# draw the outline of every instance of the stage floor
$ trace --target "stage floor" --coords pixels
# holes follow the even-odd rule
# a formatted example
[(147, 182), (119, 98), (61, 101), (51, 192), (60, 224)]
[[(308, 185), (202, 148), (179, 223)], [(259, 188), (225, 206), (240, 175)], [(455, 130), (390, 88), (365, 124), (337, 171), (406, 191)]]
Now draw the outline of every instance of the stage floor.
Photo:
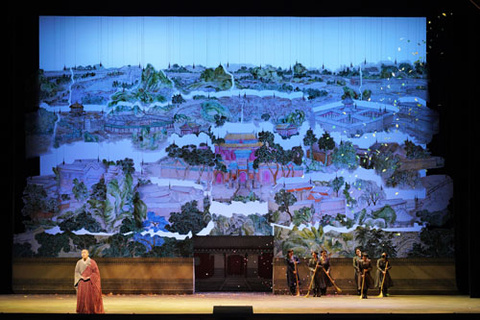
[[(480, 313), (480, 299), (473, 299), (467, 296), (445, 296), (441, 295), (431, 296), (410, 295), (406, 296), (392, 296), (381, 298), (372, 295), (367, 299), (361, 299), (357, 296), (345, 295), (329, 295), (318, 298), (301, 296), (299, 297), (258, 293), (197, 293), (192, 295), (104, 295), (104, 304), (105, 312), (109, 314), (185, 314), (213, 314), (213, 306), (253, 306), (253, 314), (402, 314), (473, 314)], [(26, 295), (16, 294), (14, 295), (0, 295), (0, 313), (25, 314), (70, 314), (75, 313), (76, 295), (38, 294)]]

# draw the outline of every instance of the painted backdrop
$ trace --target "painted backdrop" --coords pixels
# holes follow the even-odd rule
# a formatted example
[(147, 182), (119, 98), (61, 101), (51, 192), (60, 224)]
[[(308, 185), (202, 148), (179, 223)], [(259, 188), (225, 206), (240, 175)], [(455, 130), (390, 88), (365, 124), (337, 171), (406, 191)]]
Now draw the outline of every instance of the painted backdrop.
[(77, 256), (82, 248), (88, 248), (93, 256), (114, 257), (193, 256), (192, 235), (274, 235), (276, 258), (292, 247), (298, 256), (309, 256), (311, 250), (325, 249), (335, 257), (352, 256), (357, 245), (376, 257), (384, 250), (394, 257), (433, 257), (449, 255), (454, 251), (451, 218), (452, 179), (445, 175), (430, 175), (428, 170), (442, 168), (445, 160), (430, 152), (427, 146), (438, 131), (438, 117), (428, 104), (425, 18), (302, 18), (280, 17), (60, 17), (40, 17), (38, 85), (40, 102), (38, 112), (26, 115), (27, 155), (40, 158), (40, 175), (29, 177), (23, 196), (24, 229), (14, 235), (14, 256), (64, 257)]

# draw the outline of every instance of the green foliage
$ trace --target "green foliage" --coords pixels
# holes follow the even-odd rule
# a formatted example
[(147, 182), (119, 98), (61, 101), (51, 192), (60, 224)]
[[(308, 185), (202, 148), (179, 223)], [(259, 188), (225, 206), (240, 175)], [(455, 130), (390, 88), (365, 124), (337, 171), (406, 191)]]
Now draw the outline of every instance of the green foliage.
[(390, 207), (392, 206), (387, 205), (382, 208), (378, 210), (371, 213), (371, 216), (375, 219), (384, 219), (386, 223), (387, 226), (390, 225), (394, 224), (396, 220), (396, 215), (395, 210)]
[(292, 230), (289, 234), (287, 239), (282, 243), (282, 250), (285, 256), (288, 249), (292, 249), (298, 256), (305, 257), (310, 256), (311, 251), (319, 252), (321, 248), (320, 244), (323, 244), (325, 240), (325, 236), (322, 225), (317, 228), (313, 227), (301, 229), (300, 231), (295, 225)]
[(280, 121), (283, 123), (290, 123), (299, 126), (305, 121), (305, 112), (301, 110), (297, 109), (294, 110), (294, 111), (289, 114), (284, 118)]
[(176, 122), (183, 122), (187, 121), (191, 119), (190, 117), (184, 114), (175, 114), (173, 118), (173, 121)]
[(252, 214), (247, 216), (239, 214), (234, 214), (230, 217), (226, 217), (221, 215), (213, 217), (214, 226), (209, 235), (218, 235), (241, 236), (268, 235), (271, 235), (272, 229), (268, 222), (269, 216), (267, 215)]
[(418, 171), (414, 170), (402, 170), (396, 169), (393, 174), (386, 179), (386, 186), (389, 187), (406, 186), (411, 188), (415, 188), (421, 183), (420, 178)]
[(338, 192), (343, 185), (344, 185), (345, 181), (343, 177), (337, 177), (331, 181), (330, 185), (337, 194), (338, 196)]
[(291, 193), (286, 191), (285, 189), (281, 189), (280, 191), (275, 194), (274, 199), (275, 199), (275, 203), (279, 206), (278, 210), (282, 212), (286, 212), (289, 216), (292, 221), (293, 221), (293, 216), (290, 211), (289, 208), (291, 206), (296, 202), (297, 202), (297, 198)]
[(303, 141), (304, 145), (312, 147), (314, 143), (315, 143), (319, 140), (318, 139), (311, 128), (309, 128), (306, 133), (304, 139), (303, 137)]
[[(303, 161), (303, 149), (300, 147), (294, 147), (290, 150), (284, 150), (282, 146), (279, 144), (274, 143), (274, 137), (273, 133), (267, 131), (263, 131), (258, 134), (258, 140), (264, 144), (254, 152), (256, 157), (253, 163), (253, 168), (258, 169), (261, 163), (274, 164), (276, 167), (275, 172), (269, 165), (269, 169), (273, 177), (274, 183), (275, 184), (280, 167), (283, 171), (287, 170), (291, 170), (286, 166), (291, 162), (297, 165), (301, 165)], [(286, 176), (289, 176), (290, 171), (287, 172)]]
[(378, 152), (373, 154), (371, 158), (371, 165), (379, 175), (389, 176), (392, 175), (395, 170), (399, 168), (401, 164), (400, 159), (398, 155), (394, 155), (391, 151), (385, 151), (383, 152)]
[(328, 252), (337, 252), (341, 251), (343, 247), (341, 243), (337, 241), (335, 236), (325, 234), (322, 226), (306, 228), (299, 230), (295, 225), (292, 230), (288, 233), (287, 238), (282, 244), (282, 250), (285, 254), (288, 249), (293, 249), (298, 256), (305, 257), (309, 257), (312, 251), (320, 252), (321, 250), (325, 250)]
[(87, 202), (88, 204), (88, 209), (92, 216), (99, 218), (103, 222), (103, 226), (106, 227), (111, 220), (111, 211), (108, 210), (107, 205), (107, 187), (104, 178), (100, 178), (102, 179), (97, 183), (92, 186), (92, 190), (89, 198)]
[(294, 77), (295, 78), (301, 78), (306, 76), (307, 74), (307, 68), (302, 65), (302, 64), (297, 62), (293, 67)]
[(353, 89), (346, 86), (343, 87), (344, 93), (341, 97), (342, 100), (346, 98), (348, 96), (353, 99), (358, 99), (358, 93), (354, 90)]
[(87, 131), (85, 131), (83, 135), (83, 138), (84, 142), (99, 142), (99, 138), (98, 136)]
[(350, 228), (355, 224), (355, 222), (354, 220), (349, 218), (344, 214), (337, 214), (335, 218), (335, 221), (341, 225), (349, 229)]
[(247, 196), (237, 195), (235, 195), (232, 199), (232, 201), (237, 201), (245, 203), (250, 202), (258, 201), (261, 200), (252, 190)]
[(167, 87), (171, 87), (172, 85), (171, 81), (170, 81), (161, 70), (157, 72), (151, 64), (147, 64), (147, 66), (142, 71), (140, 87), (144, 91), (150, 91), (155, 92), (162, 88)]
[(407, 74), (411, 73), (412, 72), (409, 72), (414, 70), (412, 65), (410, 63), (404, 62), (402, 63), (400, 63), (398, 67), (398, 70)]
[(326, 151), (333, 150), (335, 147), (335, 142), (328, 132), (324, 132), (324, 134), (318, 140), (318, 146), (320, 150)]
[(14, 243), (13, 246), (13, 251), (12, 256), (15, 257), (32, 257), (36, 254), (31, 250), (31, 244), (28, 242), (24, 242), (26, 243)]
[(38, 70), (38, 85), (39, 90), (38, 95), (40, 100), (50, 99), (56, 96), (58, 92), (62, 89), (62, 86), (71, 81), (70, 76), (64, 74), (60, 77), (58, 77), (54, 80), (46, 77), (43, 70)]
[(133, 208), (134, 206), (133, 213), (133, 217), (137, 225), (137, 226), (141, 226), (142, 222), (146, 219), (147, 215), (147, 205), (140, 199), (140, 195), (136, 190), (133, 197)]
[(274, 144), (274, 136), (272, 132), (262, 130), (258, 135), (258, 139), (260, 143), (261, 142), (265, 144), (272, 145)]
[(393, 233), (383, 231), (379, 229), (371, 229), (367, 226), (366, 228), (358, 226), (355, 231), (355, 239), (359, 245), (363, 248), (362, 252), (363, 251), (368, 253), (370, 258), (375, 258), (380, 257), (383, 252), (386, 252), (389, 257), (395, 258), (397, 254), (396, 249), (392, 241), (394, 236)]
[(81, 250), (85, 249), (89, 250), (91, 256), (92, 254), (94, 250), (93, 250), (97, 244), (98, 243), (96, 239), (93, 235), (81, 235), (69, 234), (69, 236), (76, 250)]
[(82, 201), (86, 199), (88, 195), (88, 190), (86, 186), (83, 181), (78, 182), (80, 181), (76, 178), (74, 178), (73, 183), (72, 193), (74, 194), (75, 199), (79, 200), (77, 201)]
[(380, 78), (384, 79), (387, 78), (392, 78), (397, 71), (398, 73), (398, 69), (396, 66), (392, 65), (387, 65), (383, 64), (381, 65)]
[(324, 90), (320, 90), (312, 88), (308, 88), (306, 91), (306, 92), (308, 95), (308, 100), (313, 100), (319, 97), (324, 97), (328, 95), (328, 91)]
[(162, 71), (157, 72), (151, 64), (148, 64), (145, 69), (142, 70), (141, 81), (137, 87), (132, 90), (124, 91), (126, 90), (118, 91), (111, 96), (111, 100), (107, 106), (112, 107), (116, 106), (120, 102), (127, 102), (132, 103), (141, 102), (144, 104), (148, 105), (155, 102), (166, 102), (166, 99), (161, 92), (162, 89), (169, 89), (173, 86), (170, 80), (164, 75)]
[(229, 118), (231, 114), (227, 107), (226, 107), (222, 105), (217, 101), (213, 100), (209, 100), (204, 102), (201, 104), (201, 114), (202, 116), (206, 121), (214, 123), (215, 121), (215, 115), (223, 116), (227, 119)]
[(173, 95), (172, 98), (172, 104), (180, 104), (186, 102), (186, 101), (182, 96), (181, 94), (176, 94), (178, 95)]
[(108, 238), (107, 242), (109, 245), (109, 247), (105, 249), (101, 253), (103, 257), (138, 257), (142, 256), (146, 254), (146, 248), (143, 244), (139, 242), (131, 241), (132, 234), (127, 236), (119, 233)]
[(135, 172), (134, 163), (133, 159), (127, 158), (123, 159), (125, 160), (118, 160), (116, 161), (116, 165), (121, 167), (122, 171), (125, 175), (130, 175), (134, 173)]
[(38, 242), (40, 246), (36, 255), (38, 257), (57, 257), (61, 250), (66, 253), (70, 252), (70, 239), (68, 233), (60, 233), (53, 235), (48, 234), (44, 232), (37, 234), (35, 236), (36, 241)]
[(232, 77), (228, 74), (224, 70), (223, 66), (219, 65), (218, 67), (214, 69), (210, 68), (205, 69), (201, 74), (200, 76), (200, 80), (216, 85), (219, 90), (229, 90), (232, 86)]
[(318, 140), (318, 139), (311, 128), (310, 127), (307, 131), (303, 140), (304, 145), (309, 146), (310, 148), (310, 157), (312, 161), (314, 159), (313, 152), (313, 146)]
[(164, 227), (169, 231), (173, 232), (177, 232), (180, 234), (186, 234), (191, 231), (193, 235), (197, 234), (200, 231), (206, 227), (204, 212), (200, 211), (197, 207), (197, 200), (192, 201), (188, 202), (181, 206), (181, 212), (172, 212), (169, 219), (170, 224)]
[(367, 217), (367, 212), (365, 208), (360, 211), (361, 212), (356, 212), (354, 215), (354, 221), (359, 225), (363, 225), (365, 220)]
[(356, 150), (351, 141), (346, 142), (341, 142), (338, 148), (335, 148), (332, 155), (332, 161), (334, 165), (338, 168), (342, 168), (351, 170), (355, 170), (358, 166), (358, 158), (356, 154)]
[(69, 232), (80, 230), (83, 228), (86, 230), (94, 233), (99, 232), (105, 232), (105, 229), (102, 228), (97, 221), (90, 216), (87, 212), (81, 210), (81, 212), (66, 219), (59, 224), (59, 226), (62, 231)]
[(421, 61), (418, 60), (414, 62), (414, 66), (416, 74), (419, 76), (427, 77), (428, 73), (428, 68), (427, 64)]
[(312, 220), (313, 215), (315, 212), (313, 206), (311, 207), (303, 207), (298, 210), (294, 210), (294, 214), (292, 220), (295, 226), (298, 226), (302, 224), (307, 224), (311, 222)]
[(136, 220), (132, 217), (125, 217), (127, 218), (123, 219), (121, 224), (119, 232), (123, 234), (131, 232), (139, 232), (143, 231), (143, 228), (141, 224), (139, 226)]
[(216, 114), (215, 113), (214, 118), (215, 126), (218, 127), (223, 126), (225, 123), (227, 119), (224, 115)]
[(255, 214), (252, 214), (247, 216), (253, 223), (256, 236), (257, 235), (272, 235), (272, 228), (269, 222), (269, 217), (266, 213), (266, 215)]
[(357, 200), (351, 197), (350, 192), (350, 184), (346, 183), (345, 182), (345, 187), (343, 191), (343, 194), (346, 200), (348, 206), (351, 207), (356, 205), (357, 204)]
[(320, 225), (324, 227), (327, 226), (334, 226), (335, 224), (335, 218), (328, 214), (323, 214), (320, 219), (319, 222)]
[(266, 66), (264, 67), (255, 67), (251, 69), (250, 70), (250, 74), (251, 73), (254, 79), (259, 80), (263, 83), (277, 83), (281, 82), (282, 78), (279, 73), (278, 70), (271, 66)]
[(124, 169), (127, 173), (121, 180), (113, 179), (107, 184), (107, 197), (104, 211), (102, 217), (104, 226), (107, 231), (116, 231), (119, 227), (119, 223), (125, 218), (133, 214), (134, 210), (134, 205), (133, 201), (135, 193), (134, 193), (132, 176), (128, 172), (128, 164)]
[(421, 243), (413, 243), (412, 250), (408, 253), (408, 257), (436, 258), (441, 258), (450, 257), (454, 256), (454, 234), (453, 229), (439, 228), (427, 229), (429, 228), (423, 228), (420, 234)]
[[(183, 148), (178, 148), (174, 143), (166, 148), (167, 153), (170, 158), (177, 159), (183, 159), (187, 163), (189, 167), (194, 166), (200, 166), (200, 173), (198, 177), (198, 183), (200, 183), (203, 173), (208, 167), (212, 168), (213, 167), (217, 170), (224, 172), (227, 171), (226, 167), (220, 154), (215, 154), (205, 143), (201, 143), (198, 149), (196, 145), (186, 145), (181, 147)], [(184, 174), (185, 174), (185, 178), (188, 172), (188, 167)], [(213, 138), (213, 134), (209, 136)]]
[(35, 214), (41, 212), (49, 212), (54, 213), (58, 212), (58, 208), (56, 199), (50, 198), (47, 195), (45, 189), (41, 186), (34, 184), (27, 184), (24, 191), (22, 199), (23, 199), (24, 205), (22, 209), (22, 215), (27, 217), (31, 217)]
[(450, 202), (449, 206), (445, 211), (429, 212), (428, 210), (424, 210), (417, 212), (417, 216), (424, 225), (424, 227), (420, 234), (420, 239), (421, 243), (415, 243), (408, 255), (410, 257), (429, 257), (433, 258), (446, 257), (450, 257), (454, 255), (454, 223), (452, 211), (452, 203)]
[(406, 152), (406, 155), (407, 159), (424, 159), (429, 157), (430, 156), (430, 152), (429, 151), (424, 149), (420, 146), (415, 145), (414, 143), (408, 140), (407, 139), (404, 143), (404, 147)]
[(370, 89), (365, 89), (362, 93), (362, 100), (368, 101), (371, 98), (372, 92)]
[(144, 257), (193, 257), (193, 240), (189, 238), (182, 240), (178, 240), (174, 238), (164, 238), (164, 243), (160, 246), (154, 246), (151, 250), (147, 252), (142, 255)]
[(268, 121), (269, 120), (271, 116), (269, 114), (265, 113), (261, 115), (261, 119), (264, 121)]

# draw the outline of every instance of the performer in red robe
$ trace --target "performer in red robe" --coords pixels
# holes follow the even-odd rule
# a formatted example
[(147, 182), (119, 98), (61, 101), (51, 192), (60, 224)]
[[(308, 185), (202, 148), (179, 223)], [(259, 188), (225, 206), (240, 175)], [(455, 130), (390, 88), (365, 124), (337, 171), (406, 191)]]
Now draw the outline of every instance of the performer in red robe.
[(96, 262), (88, 256), (89, 254), (88, 250), (82, 250), (82, 258), (77, 263), (75, 270), (75, 280), (74, 284), (77, 291), (77, 305), (76, 312), (84, 314), (103, 314), (104, 311), (102, 295), (100, 273)]

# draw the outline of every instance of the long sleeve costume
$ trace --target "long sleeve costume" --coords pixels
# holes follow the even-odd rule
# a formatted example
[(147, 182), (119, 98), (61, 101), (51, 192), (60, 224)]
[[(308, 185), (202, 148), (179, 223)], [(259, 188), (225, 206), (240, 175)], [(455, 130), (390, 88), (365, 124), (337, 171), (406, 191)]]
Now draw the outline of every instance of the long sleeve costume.
[(311, 258), (309, 261), (308, 266), (311, 273), (311, 276), (313, 280), (312, 283), (312, 287), (311, 287), (313, 294), (314, 297), (319, 296), (321, 295), (320, 288), (321, 290), (322, 273), (323, 275), (322, 267), (319, 259)]
[[(285, 262), (287, 267), (286, 269), (287, 285), (289, 288), (292, 295), (295, 295), (297, 291), (297, 280), (299, 285), (299, 282), (300, 276), (298, 272), (298, 269), (295, 265), (299, 263), (299, 259), (296, 257), (292, 256), (292, 258), (287, 257), (285, 258)], [(296, 275), (294, 271), (297, 271)]]
[[(383, 286), (383, 293), (385, 296), (388, 292), (388, 288), (392, 287), (393, 286), (393, 282), (390, 275), (389, 271), (392, 267), (389, 260), (387, 259), (378, 259), (377, 262), (377, 268), (375, 280), (375, 287), (380, 289), (382, 286), (382, 281), (384, 281)], [(383, 280), (384, 275), (383, 271), (386, 271), (385, 278), (385, 280)], [(388, 265), (387, 267), (387, 263), (388, 261)]]
[(77, 291), (77, 303), (76, 312), (84, 314), (100, 314), (104, 313), (103, 300), (102, 295), (100, 273), (97, 264), (93, 259), (87, 258), (86, 260), (80, 259), (76, 265), (74, 279), (74, 285)]
[(362, 280), (361, 273), (359, 266), (361, 259), (362, 258), (357, 255), (354, 256), (353, 260), (354, 276), (354, 280), (357, 287), (358, 294), (360, 295), (361, 287)]
[(370, 272), (372, 269), (371, 259), (366, 259), (365, 262), (362, 258), (362, 260), (360, 260), (359, 266), (361, 273), (365, 275), (364, 279), (362, 279), (363, 284), (363, 288), (362, 295), (365, 299), (367, 296), (367, 292), (369, 288), (373, 287), (374, 283), (373, 279), (370, 274)]

